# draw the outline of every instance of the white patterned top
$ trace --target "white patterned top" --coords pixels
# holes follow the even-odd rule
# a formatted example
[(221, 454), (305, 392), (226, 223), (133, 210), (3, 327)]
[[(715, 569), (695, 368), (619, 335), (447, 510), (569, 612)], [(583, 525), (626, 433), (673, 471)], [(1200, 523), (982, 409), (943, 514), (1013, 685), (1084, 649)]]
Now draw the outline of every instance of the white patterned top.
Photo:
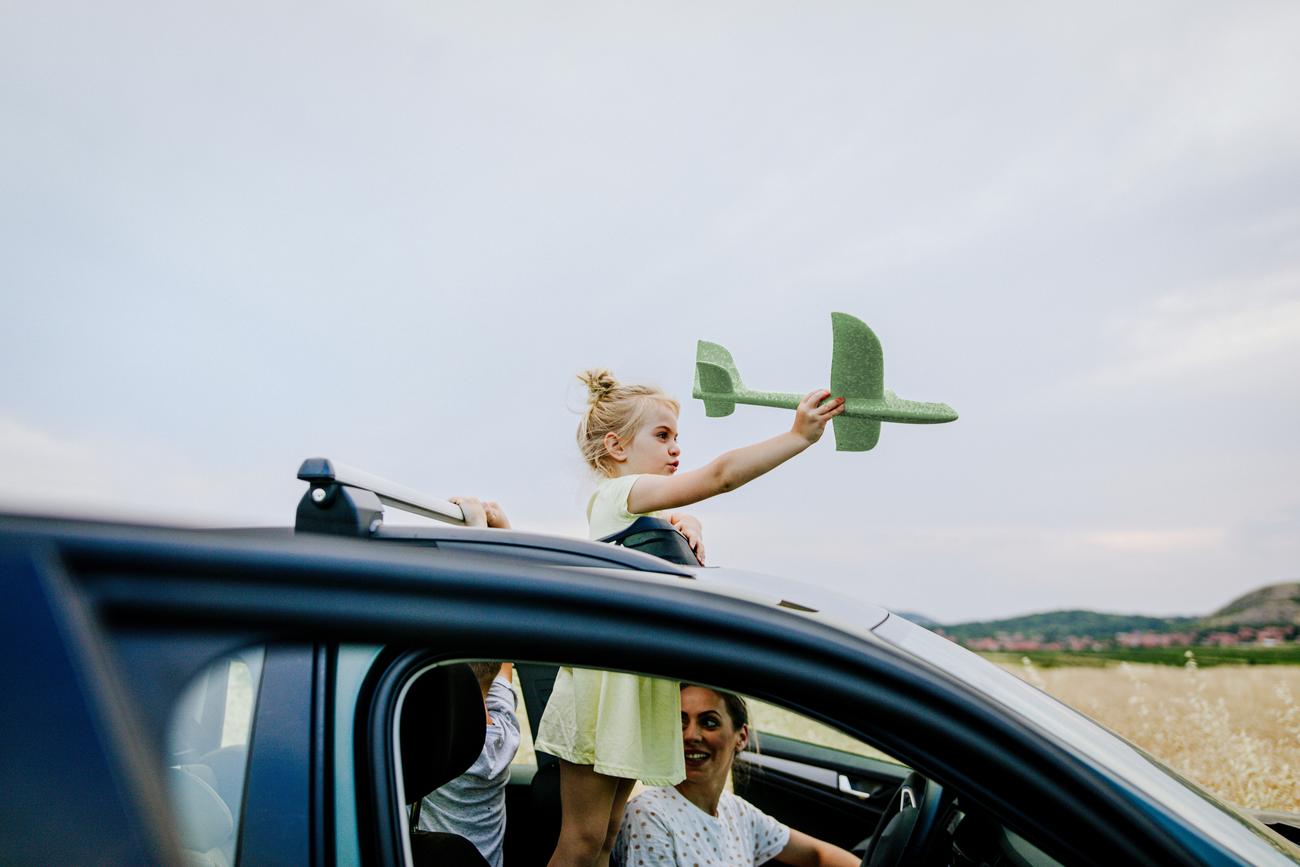
[(730, 792), (723, 792), (718, 805), (718, 816), (710, 816), (671, 787), (656, 787), (647, 789), (628, 803), (610, 863), (628, 867), (756, 867), (776, 857), (788, 845), (790, 832), (786, 826)]

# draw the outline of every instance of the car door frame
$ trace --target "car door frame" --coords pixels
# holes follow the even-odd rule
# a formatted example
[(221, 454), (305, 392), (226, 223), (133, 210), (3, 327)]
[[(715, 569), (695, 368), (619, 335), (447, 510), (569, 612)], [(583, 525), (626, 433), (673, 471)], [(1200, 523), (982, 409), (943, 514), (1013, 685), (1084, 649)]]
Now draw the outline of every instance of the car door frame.
[[(422, 647), (448, 657), (534, 659), (542, 646), (552, 661), (715, 683), (830, 723), (977, 800), (1012, 828), (1062, 861), (1102, 864), (1127, 861), (1211, 863), (1225, 854), (1215, 842), (1128, 790), (970, 687), (867, 634), (852, 634), (819, 619), (753, 601), (693, 591), (685, 580), (615, 569), (552, 565), (464, 552), (411, 551), (344, 539), (255, 539), (171, 530), (19, 521), (0, 524), (0, 544), (28, 555), (39, 549), (53, 556), (38, 572), (52, 588), (61, 569), (67, 585), (53, 592), (86, 612), (86, 627), (102, 645), (104, 671), (94, 680), (141, 723), (135, 736), (116, 740), (106, 752), (136, 764), (135, 777), (156, 775), (168, 711), (185, 682), (225, 648), (270, 641), (307, 644), (355, 641)], [(188, 649), (185, 663), (173, 657), (150, 677), (122, 664), (133, 660), (131, 645), (167, 634)], [(160, 789), (145, 782), (128, 792), (141, 823), (159, 841), (173, 839)], [(392, 751), (391, 732), (377, 731), (361, 749)], [(362, 849), (365, 863), (397, 864), (381, 849)], [(380, 789), (368, 790), (358, 774), (356, 800), (381, 802)], [(401, 823), (400, 810), (377, 812), (375, 821)], [(165, 855), (175, 851), (173, 841), (151, 850)], [(329, 788), (324, 774), (312, 785)]]

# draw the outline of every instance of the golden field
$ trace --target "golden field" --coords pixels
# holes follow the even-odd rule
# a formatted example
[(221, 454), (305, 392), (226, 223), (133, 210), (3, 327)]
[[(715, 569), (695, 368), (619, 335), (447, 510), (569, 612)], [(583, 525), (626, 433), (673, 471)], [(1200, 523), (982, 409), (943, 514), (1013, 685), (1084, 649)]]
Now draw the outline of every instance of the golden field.
[(1198, 670), (1193, 660), (1183, 667), (1121, 663), (1105, 667), (1062, 667), (1006, 666), (1026, 680), (1106, 726), (1215, 795), (1243, 807), (1300, 812), (1300, 665), (1220, 666)]

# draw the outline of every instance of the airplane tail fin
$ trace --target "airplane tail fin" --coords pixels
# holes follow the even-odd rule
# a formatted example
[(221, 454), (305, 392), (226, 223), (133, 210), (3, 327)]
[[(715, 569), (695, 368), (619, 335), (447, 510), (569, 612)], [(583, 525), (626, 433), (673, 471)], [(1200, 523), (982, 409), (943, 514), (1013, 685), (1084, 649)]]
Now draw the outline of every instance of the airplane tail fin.
[(837, 451), (866, 451), (871, 449), (877, 444), (881, 429), (881, 423), (878, 419), (862, 418), (850, 418), (842, 415), (833, 419), (831, 423), (833, 427)]
[(734, 410), (736, 401), (725, 399), (744, 388), (734, 362), (729, 352), (721, 345), (700, 340), (697, 345), (697, 357), (693, 397), (703, 400), (707, 417), (720, 417), (730, 415)]

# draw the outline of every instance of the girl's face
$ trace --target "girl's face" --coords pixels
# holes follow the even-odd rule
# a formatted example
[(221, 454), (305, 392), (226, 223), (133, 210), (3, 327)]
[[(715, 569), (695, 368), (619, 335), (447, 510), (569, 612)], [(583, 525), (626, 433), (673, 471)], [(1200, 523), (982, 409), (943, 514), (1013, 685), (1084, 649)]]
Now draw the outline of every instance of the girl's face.
[(667, 405), (656, 400), (647, 412), (642, 425), (633, 436), (630, 442), (617, 444), (618, 451), (610, 450), (617, 460), (621, 451), (623, 459), (619, 461), (620, 475), (639, 474), (671, 475), (678, 470), (680, 450), (677, 444), (677, 414)]
[(729, 775), (735, 755), (747, 743), (748, 727), (742, 725), (738, 731), (730, 719), (722, 697), (712, 690), (696, 686), (689, 686), (681, 689), (681, 711), (683, 744), (687, 781), (721, 789)]

